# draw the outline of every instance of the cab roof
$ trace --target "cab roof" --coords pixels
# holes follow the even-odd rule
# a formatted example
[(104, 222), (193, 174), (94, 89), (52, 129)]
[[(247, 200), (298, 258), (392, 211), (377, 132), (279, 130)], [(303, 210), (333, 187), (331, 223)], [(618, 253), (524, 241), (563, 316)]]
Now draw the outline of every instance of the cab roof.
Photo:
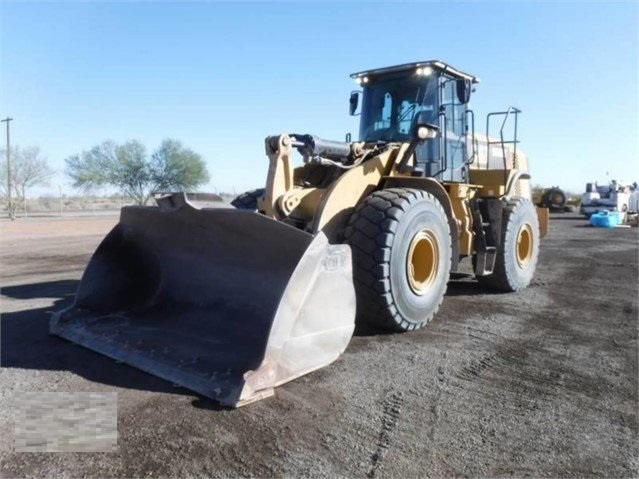
[(456, 69), (453, 67), (439, 60), (429, 60), (427, 61), (415, 62), (380, 68), (363, 71), (351, 74), (350, 78), (357, 78), (367, 76), (375, 76), (411, 70), (418, 69), (416, 68), (430, 67), (441, 72), (457, 78), (469, 80), (473, 83), (479, 83), (479, 78)]

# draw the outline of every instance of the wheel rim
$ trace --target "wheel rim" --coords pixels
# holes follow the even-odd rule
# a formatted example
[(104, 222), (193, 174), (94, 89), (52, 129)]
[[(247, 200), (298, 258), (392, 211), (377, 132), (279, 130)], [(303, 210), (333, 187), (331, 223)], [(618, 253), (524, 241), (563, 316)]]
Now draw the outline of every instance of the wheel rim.
[(439, 243), (433, 231), (426, 229), (421, 229), (412, 239), (408, 251), (406, 267), (407, 278), (411, 289), (414, 293), (420, 296), (425, 294), (433, 283), (437, 275), (440, 254)]
[(518, 265), (522, 268), (526, 267), (532, 258), (533, 248), (533, 241), (532, 228), (530, 224), (526, 223), (521, 226), (517, 235), (516, 248), (516, 256)]

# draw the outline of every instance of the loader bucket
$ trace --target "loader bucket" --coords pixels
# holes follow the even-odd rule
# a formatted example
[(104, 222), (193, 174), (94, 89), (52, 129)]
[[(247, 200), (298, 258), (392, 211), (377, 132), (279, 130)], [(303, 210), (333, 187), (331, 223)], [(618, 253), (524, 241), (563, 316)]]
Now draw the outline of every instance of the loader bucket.
[(126, 207), (122, 209), (120, 221), (100, 244), (85, 271), (73, 304), (52, 317), (50, 327), (52, 333), (214, 399), (223, 405), (238, 406), (272, 395), (274, 387), (332, 362), (343, 352), (353, 334), (355, 312), (355, 295), (352, 279), (350, 248), (345, 245), (330, 245), (322, 233), (314, 236), (251, 211), (236, 209), (221, 201), (210, 201), (207, 208), (199, 208), (182, 193), (159, 198), (158, 207)]

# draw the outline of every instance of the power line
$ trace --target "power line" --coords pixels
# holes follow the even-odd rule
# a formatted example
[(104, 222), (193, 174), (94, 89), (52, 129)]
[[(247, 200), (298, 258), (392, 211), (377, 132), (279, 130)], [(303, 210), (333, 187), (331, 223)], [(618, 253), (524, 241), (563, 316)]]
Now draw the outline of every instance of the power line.
[(11, 203), (12, 199), (11, 190), (11, 173), (10, 150), (10, 122), (14, 119), (7, 116), (7, 118), (0, 120), (0, 122), (6, 122), (6, 139), (7, 147), (6, 151), (7, 163), (7, 206), (9, 215), (12, 220), (13, 218), (12, 207)]

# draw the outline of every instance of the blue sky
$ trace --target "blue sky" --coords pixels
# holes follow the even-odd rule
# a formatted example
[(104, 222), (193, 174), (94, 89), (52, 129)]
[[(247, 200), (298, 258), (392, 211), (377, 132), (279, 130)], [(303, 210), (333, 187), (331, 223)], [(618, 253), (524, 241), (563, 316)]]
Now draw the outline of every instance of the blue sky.
[(426, 3), (108, 3), (22, 3), (1, 1), (0, 6), (0, 116), (12, 115), (12, 144), (37, 145), (48, 155), (51, 165), (60, 172), (49, 187), (36, 192), (73, 191), (63, 174), (65, 158), (105, 140), (140, 139), (152, 150), (164, 137), (178, 138), (205, 157), (212, 180), (203, 190), (240, 191), (262, 185), (268, 167), (262, 140), (268, 135), (284, 132), (309, 132), (328, 139), (343, 139), (346, 132), (357, 133), (357, 119), (347, 116), (347, 98), (356, 85), (347, 75), (358, 70), (419, 60), (441, 59), (482, 79), (471, 101), (482, 132), (486, 113), (512, 105), (522, 108), (519, 137), (531, 163), (533, 182), (580, 191), (587, 181), (611, 179), (639, 181), (638, 120), (638, 3)]

